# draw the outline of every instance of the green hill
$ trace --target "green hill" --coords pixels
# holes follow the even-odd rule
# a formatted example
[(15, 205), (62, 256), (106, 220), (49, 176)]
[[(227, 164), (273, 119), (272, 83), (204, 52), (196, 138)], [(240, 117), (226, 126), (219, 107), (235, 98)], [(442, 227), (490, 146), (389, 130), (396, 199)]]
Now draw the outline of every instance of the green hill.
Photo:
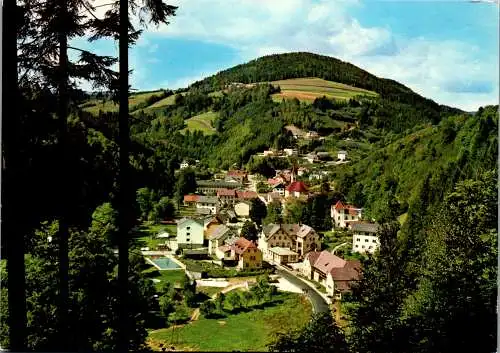
[(312, 102), (316, 99), (324, 96), (331, 99), (346, 100), (353, 98), (363, 96), (372, 97), (376, 97), (379, 95), (375, 92), (343, 84), (325, 80), (318, 78), (298, 78), (296, 79), (281, 80), (269, 82), (274, 86), (280, 87), (280, 93), (273, 94), (273, 99), (278, 102), (282, 99), (291, 99), (295, 98), (305, 102)]
[(208, 91), (212, 91), (224, 88), (228, 84), (237, 82), (244, 83), (266, 82), (296, 78), (314, 77), (376, 92), (386, 99), (406, 104), (418, 105), (429, 110), (429, 113), (438, 114), (443, 111), (456, 110), (445, 106), (441, 106), (435, 102), (419, 95), (407, 87), (393, 80), (380, 78), (349, 63), (331, 57), (304, 52), (298, 52), (265, 56), (220, 72), (197, 82), (193, 83), (191, 87), (201, 88)]

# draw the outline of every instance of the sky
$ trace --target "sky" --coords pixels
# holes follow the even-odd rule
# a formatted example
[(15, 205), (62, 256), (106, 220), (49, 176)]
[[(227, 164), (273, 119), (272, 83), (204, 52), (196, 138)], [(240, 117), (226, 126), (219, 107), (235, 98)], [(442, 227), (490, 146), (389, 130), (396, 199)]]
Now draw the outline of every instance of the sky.
[[(482, 2), (471, 3), (466, 0), (422, 0), (418, 1), (400, 0), (167, 0), (167, 3), (178, 6), (177, 15), (166, 25), (148, 27), (135, 47), (130, 50), (131, 82), (134, 89), (145, 90), (186, 87), (195, 81), (222, 70), (264, 55), (288, 52), (303, 51), (332, 56), (352, 63), (378, 76), (399, 81), (418, 93), (439, 103), (457, 107), (467, 111), (475, 111), (481, 105), (498, 104), (499, 96), (499, 7), (498, 3)], [(103, 54), (116, 55), (117, 46), (114, 42), (102, 42), (80, 44)]]

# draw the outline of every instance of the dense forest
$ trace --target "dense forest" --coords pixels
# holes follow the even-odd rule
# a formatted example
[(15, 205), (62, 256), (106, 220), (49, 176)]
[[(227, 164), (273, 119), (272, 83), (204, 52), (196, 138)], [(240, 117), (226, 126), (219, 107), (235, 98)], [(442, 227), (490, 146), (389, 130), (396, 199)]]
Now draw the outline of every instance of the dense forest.
[[(300, 153), (349, 151), (350, 164), (324, 167), (329, 173), (310, 200), (293, 202), (283, 216), (274, 204), (259, 215), (257, 223), (304, 222), (321, 231), (330, 230), (329, 206), (340, 198), (365, 208), (366, 215), (382, 224), (380, 251), (363, 262), (363, 278), (344, 302), (348, 324), (341, 330), (328, 316), (315, 317), (305, 329), (284, 335), (269, 347), (277, 351), (306, 351), (313, 347), (327, 347), (330, 352), (430, 352), (467, 351), (488, 352), (494, 350), (496, 309), (498, 106), (485, 106), (473, 115), (425, 99), (395, 81), (378, 78), (350, 64), (336, 59), (309, 53), (293, 53), (263, 57), (235, 67), (193, 84), (189, 89), (154, 91), (148, 99), (127, 108), (130, 133), (128, 186), (136, 200), (126, 205), (131, 229), (145, 219), (160, 219), (172, 214), (184, 194), (195, 191), (197, 179), (207, 179), (220, 170), (240, 168), (272, 178), (276, 170), (297, 165), (297, 159), (258, 158), (255, 154), (269, 148), (296, 148)], [(121, 234), (118, 218), (122, 217), (120, 166), (120, 114), (117, 110), (98, 108), (116, 97), (117, 74), (110, 69), (117, 59), (83, 53), (88, 63), (67, 65), (67, 106), (62, 111), (58, 71), (61, 65), (30, 57), (33, 52), (55, 49), (53, 28), (39, 34), (45, 46), (24, 48), (19, 67), (40, 72), (37, 81), (20, 77), (16, 93), (17, 151), (7, 150), (7, 165), (16, 160), (16, 188), (10, 189), (21, 211), (13, 228), (25, 244), (27, 331), (27, 349), (35, 351), (66, 350), (117, 351), (120, 286), (117, 279), (118, 260), (114, 253)], [(171, 289), (159, 293), (143, 272), (145, 264), (136, 244), (131, 244), (128, 258), (130, 350), (146, 350), (147, 329), (154, 327), (159, 304), (153, 298), (158, 292), (167, 303)], [(357, 97), (343, 100), (320, 97), (311, 102), (272, 99), (281, 89), (267, 82), (300, 77), (316, 77), (375, 91), (379, 97)], [(9, 348), (9, 313), (7, 283), (13, 277), (4, 261), (0, 263), (1, 285), (0, 345)], [(62, 320), (59, 309), (61, 229), (66, 232), (68, 252), (68, 316)], [(88, 22), (66, 28), (66, 36), (80, 36), (84, 29), (91, 29), (96, 37), (116, 36), (116, 8), (104, 22)], [(27, 41), (36, 31), (27, 19), (36, 14), (39, 27), (55, 20), (44, 17), (49, 9), (25, 6), (21, 37)], [(289, 124), (319, 133), (325, 140), (297, 141), (284, 127)], [(104, 86), (106, 93), (86, 94), (70, 83), (83, 77), (97, 80), (97, 86)], [(206, 131), (188, 128), (188, 120), (203, 114), (215, 115)], [(148, 8), (154, 22), (166, 23), (176, 8)], [(261, 84), (225, 90), (228, 84), (236, 82)], [(177, 171), (183, 159), (197, 168)], [(171, 97), (171, 104), (160, 106), (154, 104)], [(129, 33), (132, 45), (141, 31)], [(72, 12), (74, 20), (83, 4)]]

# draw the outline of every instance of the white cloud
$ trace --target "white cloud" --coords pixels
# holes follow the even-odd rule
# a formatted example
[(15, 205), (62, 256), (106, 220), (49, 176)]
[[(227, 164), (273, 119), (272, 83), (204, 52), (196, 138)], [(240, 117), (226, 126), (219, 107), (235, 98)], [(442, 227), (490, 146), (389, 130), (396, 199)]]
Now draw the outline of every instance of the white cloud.
[[(427, 38), (399, 38), (387, 28), (364, 26), (347, 12), (359, 4), (358, 0), (189, 0), (172, 0), (171, 4), (179, 6), (178, 13), (169, 26), (161, 26), (154, 31), (168, 37), (202, 40), (231, 46), (239, 51), (242, 62), (264, 55), (294, 51), (308, 51), (336, 57), (351, 62), (376, 75), (399, 81), (421, 94), (443, 104), (447, 104), (474, 111), (480, 104), (498, 104), (498, 65), (496, 56), (485, 61), (478, 48), (455, 41), (433, 41)], [(200, 76), (184, 78), (175, 82), (175, 86), (182, 87), (202, 77), (200, 72)], [(480, 93), (468, 92), (479, 87)]]

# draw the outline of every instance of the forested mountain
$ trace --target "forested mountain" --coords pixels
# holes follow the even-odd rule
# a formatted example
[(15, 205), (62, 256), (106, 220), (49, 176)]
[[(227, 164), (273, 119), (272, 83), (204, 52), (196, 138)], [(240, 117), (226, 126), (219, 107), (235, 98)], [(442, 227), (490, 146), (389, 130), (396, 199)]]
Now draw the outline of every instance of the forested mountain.
[(249, 83), (264, 82), (303, 77), (316, 77), (374, 91), (380, 94), (383, 99), (404, 104), (409, 104), (422, 110), (426, 110), (429, 116), (439, 116), (439, 113), (452, 111), (457, 112), (459, 110), (440, 105), (431, 100), (417, 94), (407, 87), (393, 80), (376, 77), (368, 72), (359, 68), (354, 65), (335, 58), (306, 52), (298, 52), (265, 56), (220, 72), (214, 75), (192, 84), (192, 87), (200, 88), (207, 91), (222, 89), (226, 85), (234, 82)]

